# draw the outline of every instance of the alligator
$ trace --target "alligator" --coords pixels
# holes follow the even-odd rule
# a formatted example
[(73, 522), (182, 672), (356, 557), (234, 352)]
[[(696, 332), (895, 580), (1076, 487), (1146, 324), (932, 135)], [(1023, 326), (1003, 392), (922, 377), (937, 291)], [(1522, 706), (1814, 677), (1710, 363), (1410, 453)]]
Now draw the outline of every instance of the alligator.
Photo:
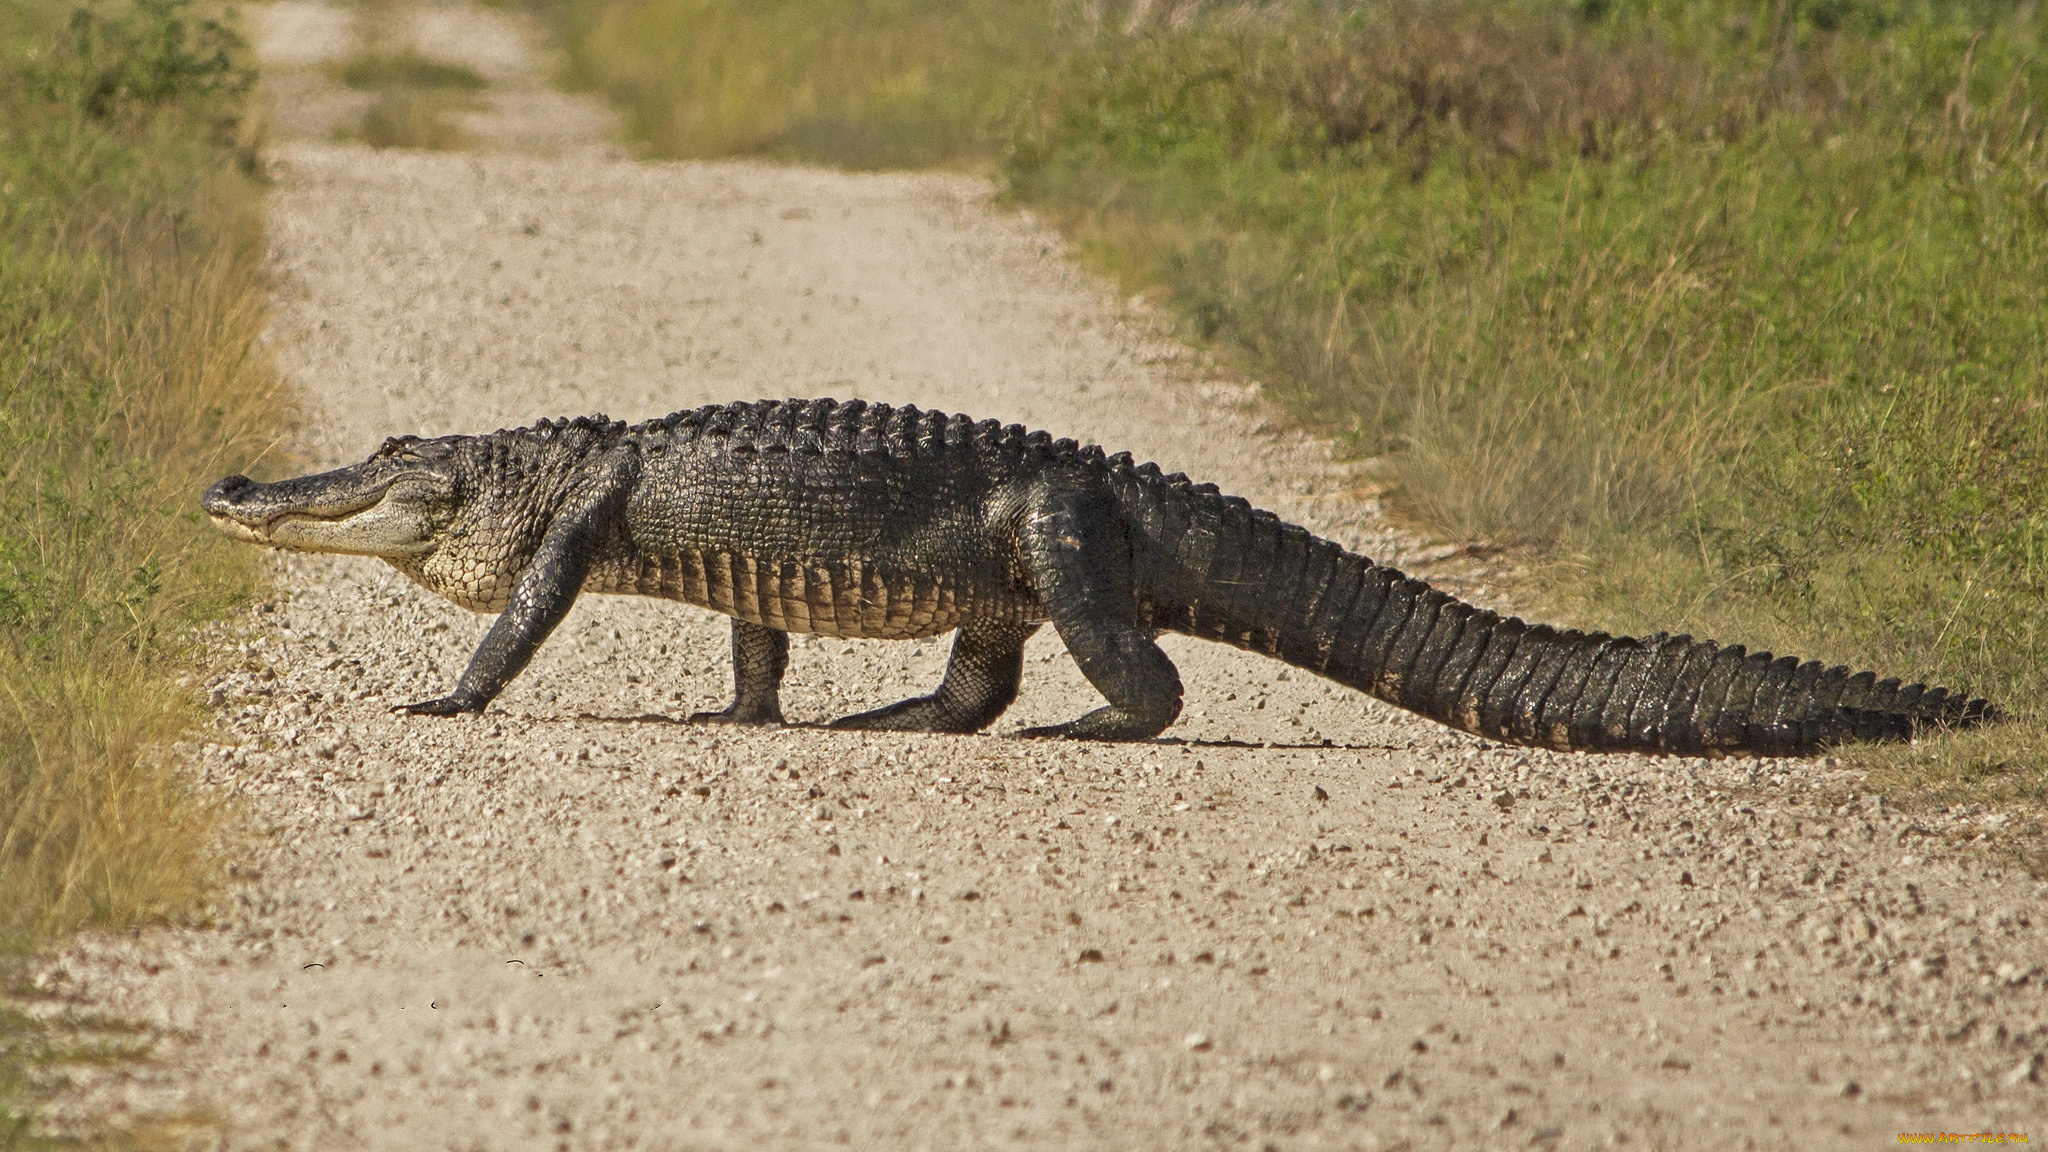
[(1803, 755), (1847, 741), (1896, 740), (1994, 719), (1985, 699), (1682, 635), (1618, 636), (1532, 624), (1473, 606), (1186, 476), (1016, 425), (864, 401), (794, 400), (711, 405), (631, 425), (596, 415), (487, 434), (391, 438), (362, 464), (266, 484), (231, 475), (205, 492), (201, 506), (228, 535), (270, 547), (379, 556), (427, 589), (495, 620), (450, 694), (401, 707), (425, 716), (480, 712), (524, 668), (582, 591), (678, 600), (730, 616), (735, 695), (725, 710), (691, 716), (694, 723), (783, 724), (779, 695), (791, 631), (851, 638), (918, 639), (956, 632), (948, 665), (933, 693), (831, 721), (832, 728), (969, 733), (990, 726), (1017, 697), (1026, 640), (1048, 620), (1106, 704), (1067, 723), (1021, 730), (1019, 735), (1131, 741), (1155, 738), (1182, 710), (1182, 681), (1155, 637), (1171, 631), (1263, 653), (1452, 727), (1503, 742), (1560, 749), (1701, 755)]

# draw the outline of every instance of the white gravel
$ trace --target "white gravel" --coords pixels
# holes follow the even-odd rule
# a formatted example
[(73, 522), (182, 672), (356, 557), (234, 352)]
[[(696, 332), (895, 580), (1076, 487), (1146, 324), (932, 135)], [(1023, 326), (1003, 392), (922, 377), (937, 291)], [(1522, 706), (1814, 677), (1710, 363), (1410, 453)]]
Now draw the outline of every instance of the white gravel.
[[(2042, 1133), (2048, 1038), (2048, 890), (2008, 862), (1995, 816), (1899, 813), (1823, 762), (1671, 762), (1530, 752), (1457, 736), (1275, 663), (1190, 641), (1170, 645), (1190, 694), (1168, 743), (1066, 746), (1004, 739), (690, 729), (672, 719), (726, 701), (725, 624), (682, 606), (589, 597), (487, 716), (415, 720), (386, 710), (450, 684), (483, 626), (372, 561), (283, 560), (276, 599), (221, 634), (213, 732), (188, 750), (196, 773), (239, 804), (250, 837), (209, 927), (79, 941), (43, 974), (78, 1007), (145, 1020), (159, 1032), (158, 1063), (85, 1077), (66, 1114), (184, 1115), (225, 1149), (978, 1148), (1871, 1147), (1912, 1131)], [(1318, 444), (1263, 428), (1260, 404), (1074, 268), (1057, 238), (957, 176), (858, 176), (747, 164), (639, 165), (588, 141), (589, 108), (549, 138), (496, 137), (501, 152), (433, 156), (299, 142), (279, 149), (274, 214), (285, 359), (309, 400), (303, 450), (314, 467), (360, 457), (391, 433), (478, 430), (593, 410), (633, 418), (732, 397), (834, 394), (996, 415), (1158, 458), (1385, 559), (1408, 550)], [(792, 717), (819, 719), (922, 691), (937, 678), (944, 646), (799, 640), (785, 698)], [(1049, 635), (1035, 643), (1011, 727), (1077, 715), (1092, 695)], [(500, 14), (441, 7), (433, 38), (503, 44)]]

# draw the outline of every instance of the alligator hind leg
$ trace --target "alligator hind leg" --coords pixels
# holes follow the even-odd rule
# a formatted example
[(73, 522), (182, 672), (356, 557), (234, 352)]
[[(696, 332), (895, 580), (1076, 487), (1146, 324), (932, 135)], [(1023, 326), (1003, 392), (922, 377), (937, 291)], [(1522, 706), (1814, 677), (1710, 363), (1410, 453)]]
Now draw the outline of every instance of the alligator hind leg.
[(1048, 492), (1026, 522), (1024, 550), (1038, 597), (1084, 675), (1109, 703), (1066, 724), (1024, 730), (1019, 735), (1104, 740), (1147, 740), (1164, 730), (1180, 714), (1183, 689), (1175, 666), (1153, 640), (1154, 633), (1141, 612), (1133, 581), (1130, 540), (1116, 510), (1095, 493), (1084, 489)]
[(930, 695), (907, 699), (885, 707), (839, 718), (830, 727), (844, 729), (947, 732), (966, 733), (978, 731), (994, 721), (1015, 699), (1020, 685), (1025, 641), (1040, 627), (1037, 623), (1005, 622), (974, 622), (959, 629), (941, 685)]
[(786, 632), (734, 618), (732, 622), (732, 649), (736, 699), (723, 711), (695, 713), (688, 719), (695, 724), (777, 725), (784, 723), (779, 700), (779, 687), (787, 667), (789, 640)]

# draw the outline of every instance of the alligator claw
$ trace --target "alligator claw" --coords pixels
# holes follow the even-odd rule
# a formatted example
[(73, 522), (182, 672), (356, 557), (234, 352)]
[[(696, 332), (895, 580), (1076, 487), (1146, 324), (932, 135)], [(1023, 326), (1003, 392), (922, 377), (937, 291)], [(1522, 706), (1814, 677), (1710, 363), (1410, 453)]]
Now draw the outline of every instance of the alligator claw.
[(468, 713), (478, 713), (483, 710), (481, 706), (470, 706), (451, 696), (395, 706), (391, 711), (414, 715), (444, 716)]

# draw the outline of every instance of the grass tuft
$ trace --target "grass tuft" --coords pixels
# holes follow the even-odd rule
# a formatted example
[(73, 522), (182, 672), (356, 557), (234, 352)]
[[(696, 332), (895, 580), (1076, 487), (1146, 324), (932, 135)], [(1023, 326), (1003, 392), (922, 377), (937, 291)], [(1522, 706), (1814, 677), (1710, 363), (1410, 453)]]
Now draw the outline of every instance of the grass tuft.
[[(225, 28), (201, 34), (175, 4), (141, 4), (106, 16), (75, 17), (65, 37), (54, 5), (13, 9), (0, 30), (8, 63), (0, 74), (0, 220), (0, 381), (0, 661), (0, 931), (55, 933), (86, 925), (127, 926), (187, 908), (207, 882), (214, 806), (194, 795), (164, 750), (194, 719), (189, 693), (178, 684), (190, 625), (223, 611), (254, 587), (254, 565), (215, 543), (192, 504), (200, 485), (261, 455), (282, 419), (284, 397), (259, 340), (265, 323), (260, 189), (250, 177), (234, 99), (247, 87), (191, 62), (216, 58), (185, 49), (223, 41)], [(142, 55), (109, 60), (104, 45), (124, 43)], [(101, 71), (129, 78), (113, 90), (92, 80)]]

